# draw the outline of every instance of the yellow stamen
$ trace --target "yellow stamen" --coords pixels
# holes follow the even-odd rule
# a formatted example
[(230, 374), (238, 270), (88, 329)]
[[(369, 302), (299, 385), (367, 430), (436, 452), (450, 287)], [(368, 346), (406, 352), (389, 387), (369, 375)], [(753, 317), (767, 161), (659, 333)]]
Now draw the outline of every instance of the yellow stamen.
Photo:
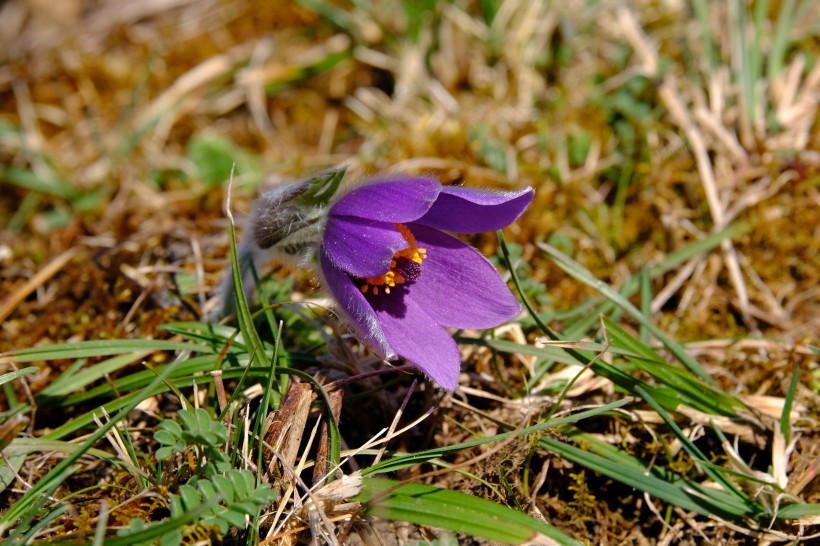
[[(398, 269), (397, 259), (409, 260), (421, 265), (426, 256), (426, 249), (418, 247), (414, 236), (406, 225), (402, 224), (393, 224), (407, 243), (409, 247), (396, 252), (390, 263), (390, 269), (384, 274), (379, 276), (366, 278), (361, 288), (362, 293), (367, 293), (371, 286), (373, 295), (379, 295), (379, 287), (384, 287), (384, 294), (390, 294), (390, 289), (398, 285), (404, 284), (407, 280)], [(402, 270), (406, 272), (406, 268)]]

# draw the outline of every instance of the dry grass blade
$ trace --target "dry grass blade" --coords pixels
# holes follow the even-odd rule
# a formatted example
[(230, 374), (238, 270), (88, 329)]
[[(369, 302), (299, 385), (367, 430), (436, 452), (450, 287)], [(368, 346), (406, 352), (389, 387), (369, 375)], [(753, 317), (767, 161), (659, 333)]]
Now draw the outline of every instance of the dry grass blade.
[(28, 281), (10, 294), (5, 297), (0, 308), (0, 322), (4, 321), (15, 309), (23, 300), (54, 276), (63, 268), (70, 263), (73, 258), (79, 254), (81, 249), (75, 247), (67, 250), (55, 258), (39, 271)]
[[(682, 98), (675, 75), (668, 74), (662, 76), (658, 92), (673, 119), (685, 135), (692, 148), (709, 208), (713, 219), (715, 232), (723, 229), (727, 224), (724, 207), (718, 194), (718, 187), (713, 168), (701, 130), (694, 122), (691, 115)], [(618, 21), (625, 36), (638, 53), (646, 74), (655, 77), (659, 77), (659, 63), (656, 51), (640, 28), (632, 12), (626, 8), (620, 8), (618, 12)], [(737, 294), (741, 311), (747, 324), (751, 324), (748, 291), (740, 267), (735, 249), (730, 240), (724, 240), (722, 244), (724, 259)]]

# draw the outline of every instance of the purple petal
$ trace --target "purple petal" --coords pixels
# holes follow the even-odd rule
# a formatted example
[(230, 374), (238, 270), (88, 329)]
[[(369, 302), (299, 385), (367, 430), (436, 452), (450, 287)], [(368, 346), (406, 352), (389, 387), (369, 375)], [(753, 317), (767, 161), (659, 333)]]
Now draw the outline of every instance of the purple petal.
[(442, 185), (435, 179), (423, 177), (411, 177), (403, 175), (398, 175), (369, 181), (364, 185), (349, 192), (331, 207), (329, 212), (330, 216), (350, 216), (391, 223), (405, 223), (422, 217), (430, 208), (438, 196)]
[(444, 186), (437, 200), (427, 213), (418, 220), (419, 223), (445, 231), (469, 234), (486, 232), (504, 228), (513, 222), (526, 210), (535, 195), (532, 187), (510, 192), (490, 192), (471, 188)]
[(456, 344), (448, 332), (402, 289), (398, 289), (389, 295), (369, 296), (368, 300), (373, 306), (384, 334), (390, 345), (399, 355), (431, 377), (438, 385), (451, 392), (457, 386), (461, 363), (461, 358)]
[(376, 276), (386, 273), (390, 268), (390, 262), (396, 252), (407, 247), (407, 242), (393, 225), (360, 218), (348, 217), (330, 217), (325, 228), (322, 244), (323, 250), (334, 265), (352, 275), (363, 278)]
[(337, 304), (341, 315), (355, 331), (357, 337), (371, 349), (382, 357), (389, 360), (396, 358), (396, 352), (388, 342), (372, 307), (367, 301), (361, 291), (353, 282), (346, 273), (333, 265), (323, 251), (320, 256), (321, 271), (324, 278), (324, 284), (330, 291)]
[(494, 327), (514, 318), (519, 314), (521, 307), (492, 264), (474, 249), (456, 238), (436, 230), (412, 223), (409, 227), (415, 236), (419, 247), (427, 250), (427, 258), (423, 261), (421, 277), (407, 288), (408, 296), (425, 310), (435, 321), (444, 326), (469, 329), (481, 329)]

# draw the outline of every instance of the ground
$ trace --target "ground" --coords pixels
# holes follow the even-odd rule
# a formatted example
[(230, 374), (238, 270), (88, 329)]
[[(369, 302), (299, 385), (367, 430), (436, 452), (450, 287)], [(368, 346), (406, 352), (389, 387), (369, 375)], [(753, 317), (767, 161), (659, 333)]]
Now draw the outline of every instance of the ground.
[[(238, 373), (256, 355), (225, 331), (196, 330), (214, 307), (229, 263), (228, 180), (232, 178), (230, 205), (241, 233), (252, 202), (264, 189), (329, 168), (347, 166), (346, 188), (374, 172), (409, 172), (436, 176), (444, 183), (504, 190), (533, 186), (536, 199), (521, 219), (504, 231), (507, 258), (495, 233), (469, 237), (533, 308), (494, 332), (455, 332), (464, 356), (459, 390), (449, 395), (413, 373), (394, 372), (362, 347), (337, 318), (315, 274), (274, 264), (260, 273), (275, 305), (269, 321), (259, 315), (260, 353), (272, 354), (275, 338), (284, 363), (324, 382), (337, 409), (345, 473), (376, 468), (375, 461), (440, 447), (446, 450), (383, 476), (464, 493), (534, 516), (584, 544), (742, 544), (817, 540), (820, 494), (817, 476), (820, 302), (820, 122), (820, 9), (812, 2), (610, 2), (454, 1), (392, 2), (121, 0), (6, 0), (0, 7), (0, 370), (4, 377), (0, 437), (6, 468), (0, 475), (0, 534), (19, 541), (113, 537), (139, 518), (149, 524), (175, 514), (171, 499), (192, 475), (208, 482), (208, 446), (185, 437), (181, 450), (159, 458), (160, 431), (189, 404), (209, 410), (203, 426), (228, 426), (233, 467), (254, 470), (253, 461), (237, 461), (241, 423), (265, 422), (261, 406), (296, 432), (281, 432), (268, 422), (264, 438), (291, 441), (292, 457), (262, 477), (280, 501), (258, 503), (257, 527), (265, 534), (280, 522), (278, 542), (302, 539), (385, 542), (494, 540), (482, 533), (379, 512), (375, 497), (356, 510), (346, 504), (356, 493), (319, 504), (335, 522), (316, 523), (291, 494), (297, 481), (287, 466), (322, 461), (321, 447), (334, 446), (334, 431), (312, 432), (329, 414), (318, 387), (286, 390), (284, 375)], [(171, 362), (193, 366), (123, 416), (107, 439), (85, 448), (71, 477), (49, 475), (73, 450), (44, 441), (81, 443), (98, 429), (99, 405), (113, 415)], [(219, 531), (201, 519), (179, 525), (186, 539), (255, 542), (252, 531)], [(212, 343), (218, 375), (188, 351), (150, 345), (154, 341)], [(730, 493), (713, 511), (686, 503), (693, 484)], [(586, 418), (504, 438), (498, 435), (604, 407)], [(66, 343), (81, 349), (26, 356), (21, 350)], [(116, 344), (94, 353), (82, 341), (138, 340), (140, 347)], [(387, 430), (387, 452), (368, 443)], [(139, 470), (112, 463), (100, 453), (113, 453)], [(262, 387), (272, 377), (274, 395), (262, 402)], [(31, 518), (11, 512), (22, 503), (32, 507)], [(627, 476), (632, 464), (646, 480)], [(491, 441), (449, 449), (482, 437)]]

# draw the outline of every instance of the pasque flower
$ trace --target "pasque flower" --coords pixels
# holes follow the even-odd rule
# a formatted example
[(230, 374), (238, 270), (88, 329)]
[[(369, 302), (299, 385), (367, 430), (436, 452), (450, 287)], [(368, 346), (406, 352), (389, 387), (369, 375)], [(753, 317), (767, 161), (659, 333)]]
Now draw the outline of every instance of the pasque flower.
[(473, 248), (448, 233), (472, 234), (501, 229), (516, 220), (532, 201), (533, 190), (528, 188), (513, 192), (492, 192), (460, 187), (443, 186), (431, 177), (393, 176), (368, 181), (340, 198), (329, 208), (319, 248), (318, 263), (326, 286), (338, 304), (340, 312), (363, 342), (385, 359), (391, 360), (400, 356), (424, 372), (444, 389), (453, 390), (457, 385), (461, 360), (457, 345), (445, 328), (480, 329), (494, 327), (515, 317), (521, 307), (493, 266)]

